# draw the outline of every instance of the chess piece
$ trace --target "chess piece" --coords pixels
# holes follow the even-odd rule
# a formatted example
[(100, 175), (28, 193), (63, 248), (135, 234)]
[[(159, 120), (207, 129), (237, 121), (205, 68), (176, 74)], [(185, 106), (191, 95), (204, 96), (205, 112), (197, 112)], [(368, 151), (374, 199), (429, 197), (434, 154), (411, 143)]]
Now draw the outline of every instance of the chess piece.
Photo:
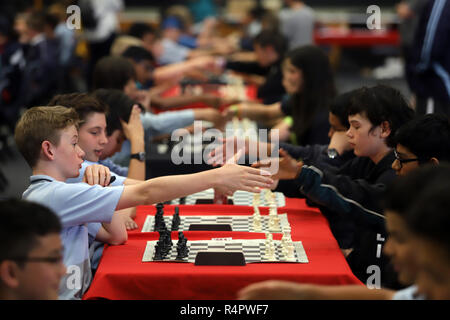
[(254, 193), (253, 196), (253, 203), (252, 201), (253, 207), (259, 207), (260, 203), (260, 194), (258, 193)]
[(253, 228), (255, 232), (260, 232), (261, 230), (261, 217), (259, 213), (259, 210), (256, 206), (255, 208), (255, 212), (252, 218), (253, 218)]
[(179, 211), (179, 206), (175, 207), (175, 212), (172, 218), (172, 223), (171, 230), (174, 231), (178, 231), (181, 219), (180, 220)]
[(163, 207), (165, 206), (161, 203), (158, 203), (156, 206), (157, 211), (155, 215), (154, 226), (154, 231), (162, 231), (167, 230), (163, 214), (164, 214)]
[(265, 253), (263, 258), (266, 260), (272, 261), (275, 260), (275, 248), (273, 240), (273, 235), (270, 233), (266, 233), (265, 249)]
[(188, 247), (187, 246), (187, 239), (182, 232), (179, 232), (179, 237), (177, 245), (177, 255), (176, 260), (183, 260), (183, 259), (188, 257), (189, 251)]

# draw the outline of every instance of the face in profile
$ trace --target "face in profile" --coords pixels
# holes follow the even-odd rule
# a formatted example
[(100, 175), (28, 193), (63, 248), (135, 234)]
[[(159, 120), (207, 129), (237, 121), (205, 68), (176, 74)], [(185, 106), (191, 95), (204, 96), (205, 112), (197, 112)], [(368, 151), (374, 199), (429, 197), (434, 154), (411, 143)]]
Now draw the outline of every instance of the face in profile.
[(106, 121), (105, 114), (103, 113), (94, 112), (87, 115), (84, 123), (80, 126), (79, 133), (79, 144), (85, 153), (85, 159), (94, 162), (98, 162), (104, 148), (108, 141), (106, 134)]
[(411, 239), (412, 235), (407, 226), (405, 221), (400, 215), (393, 211), (388, 210), (385, 212), (386, 222), (386, 228), (388, 233), (388, 237), (383, 249), (385, 254), (389, 257), (394, 268), (398, 275), (398, 280), (405, 285), (411, 285), (414, 281), (417, 273), (417, 269), (414, 257), (414, 253), (415, 249)]
[(15, 285), (11, 286), (12, 282), (9, 285), (19, 299), (36, 300), (57, 300), (62, 277), (66, 274), (66, 268), (62, 262), (63, 248), (59, 234), (50, 234), (38, 238), (38, 245), (30, 251), (27, 258), (33, 259), (45, 258), (46, 260), (25, 261), (23, 266), (15, 265)]
[(80, 147), (78, 143), (79, 135), (78, 137), (78, 132), (75, 126), (72, 125), (62, 130), (61, 129), (59, 145), (54, 146), (54, 156), (55, 166), (57, 166), (62, 174), (64, 179), (73, 178), (78, 177), (85, 153)]
[(350, 127), (346, 134), (349, 139), (349, 143), (354, 149), (354, 154), (359, 157), (371, 157), (376, 155), (383, 146), (385, 146), (385, 141), (382, 135), (382, 131), (381, 126), (373, 127), (373, 125), (367, 117), (358, 113), (354, 115), (350, 115), (349, 118)]
[(283, 64), (283, 85), (285, 89), (288, 94), (293, 94), (297, 93), (301, 91), (303, 86), (303, 75), (302, 71), (291, 63), (290, 59), (285, 59), (284, 63)]
[(417, 156), (414, 154), (407, 148), (398, 143), (395, 149), (395, 154), (396, 158), (392, 164), (392, 169), (395, 170), (396, 174), (400, 176), (403, 176), (416, 169), (419, 168), (419, 162)]
[(123, 142), (126, 140), (124, 135), (122, 131), (120, 130), (115, 130), (108, 138), (108, 143), (105, 145), (100, 157), (101, 160), (103, 160), (114, 155), (116, 153), (120, 151), (122, 147)]

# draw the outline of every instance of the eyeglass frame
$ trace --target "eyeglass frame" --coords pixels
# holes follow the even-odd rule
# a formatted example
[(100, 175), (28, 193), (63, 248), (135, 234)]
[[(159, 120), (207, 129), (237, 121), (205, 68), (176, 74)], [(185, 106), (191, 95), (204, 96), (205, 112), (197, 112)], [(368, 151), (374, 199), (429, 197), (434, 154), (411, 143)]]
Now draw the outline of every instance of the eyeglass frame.
[(417, 158), (403, 159), (399, 158), (399, 156), (397, 151), (394, 147), (394, 156), (397, 161), (399, 161), (400, 165), (400, 169), (402, 168), (404, 163), (407, 163), (416, 161), (420, 161), (423, 159)]

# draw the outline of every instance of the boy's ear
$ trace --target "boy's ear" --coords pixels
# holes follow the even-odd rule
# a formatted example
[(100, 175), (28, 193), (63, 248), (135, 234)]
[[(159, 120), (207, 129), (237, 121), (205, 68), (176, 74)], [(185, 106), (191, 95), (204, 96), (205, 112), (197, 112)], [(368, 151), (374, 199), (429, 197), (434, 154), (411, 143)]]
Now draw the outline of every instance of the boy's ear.
[(53, 160), (54, 158), (54, 148), (51, 142), (50, 142), (46, 140), (42, 142), (41, 146), (41, 150), (44, 156), (45, 157), (50, 160)]
[(388, 121), (383, 121), (380, 126), (381, 130), (381, 138), (386, 138), (391, 134), (391, 130), (390, 125)]
[(9, 288), (15, 288), (19, 286), (19, 281), (17, 278), (17, 269), (18, 267), (16, 263), (12, 261), (8, 260), (5, 260), (0, 263), (0, 282), (2, 282), (4, 286), (8, 287)]

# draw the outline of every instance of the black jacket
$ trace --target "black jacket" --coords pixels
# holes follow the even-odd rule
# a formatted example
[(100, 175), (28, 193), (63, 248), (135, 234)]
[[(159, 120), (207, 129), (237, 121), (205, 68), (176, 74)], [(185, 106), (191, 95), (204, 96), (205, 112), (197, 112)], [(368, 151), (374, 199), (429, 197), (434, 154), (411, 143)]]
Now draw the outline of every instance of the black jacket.
[(304, 166), (299, 176), (295, 181), (297, 189), (309, 199), (318, 204), (322, 212), (329, 220), (331, 229), (341, 247), (348, 248), (352, 247), (353, 251), (348, 258), (349, 265), (354, 273), (364, 283), (371, 275), (368, 270), (375, 265), (380, 270), (381, 284), (393, 288), (399, 288), (396, 277), (388, 260), (382, 253), (382, 247), (387, 236), (385, 226), (385, 220), (381, 203), (382, 198), (387, 185), (395, 179), (395, 173), (391, 166), (395, 158), (393, 152), (389, 152), (380, 162), (376, 164), (366, 157), (357, 157), (348, 162), (335, 173), (326, 169), (322, 170), (312, 166)]

